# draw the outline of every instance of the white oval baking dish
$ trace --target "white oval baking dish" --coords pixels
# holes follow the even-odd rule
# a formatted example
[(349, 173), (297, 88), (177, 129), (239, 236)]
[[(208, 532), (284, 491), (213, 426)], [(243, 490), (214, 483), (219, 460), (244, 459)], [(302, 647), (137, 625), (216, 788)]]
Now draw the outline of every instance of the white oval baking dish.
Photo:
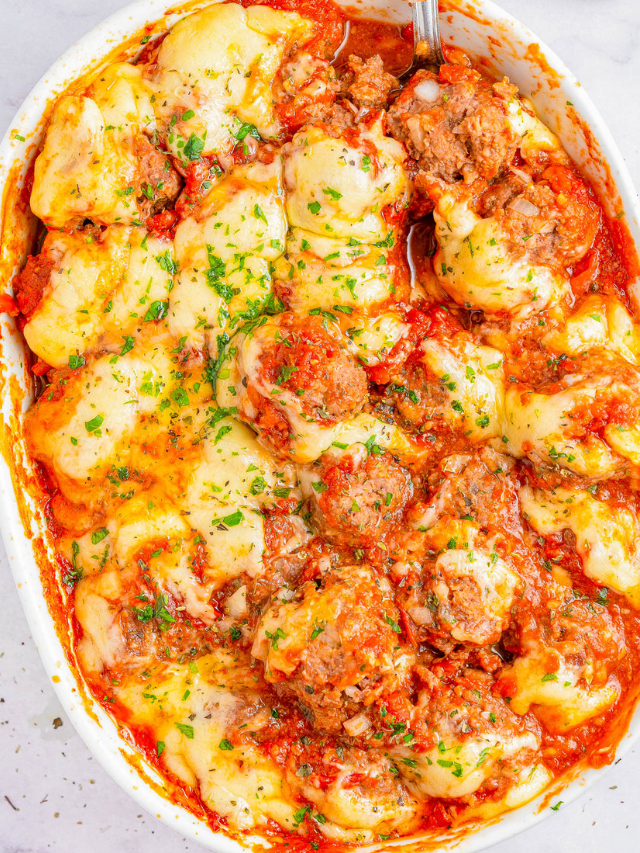
[[(116, 726), (96, 703), (89, 714), (76, 679), (76, 672), (67, 660), (44, 597), (36, 556), (46, 539), (44, 517), (20, 486), (29, 469), (20, 435), (19, 415), (29, 404), (29, 383), (24, 366), (23, 343), (12, 322), (3, 314), (0, 343), (0, 423), (2, 455), (0, 459), (0, 527), (26, 616), (47, 672), (70, 719), (99, 763), (141, 806), (190, 839), (220, 853), (238, 853), (242, 848), (237, 842), (210, 829), (185, 810), (171, 803), (156, 789), (162, 782), (149, 767), (145, 770), (156, 786), (143, 780), (127, 757), (135, 754), (118, 734)], [(560, 135), (568, 152), (592, 182), (610, 215), (623, 211), (634, 243), (640, 248), (640, 206), (624, 162), (606, 126), (585, 91), (560, 60), (528, 30), (489, 0), (446, 0), (440, 4), (443, 37), (477, 57), (484, 57), (492, 70), (507, 74), (534, 103), (543, 120)], [(18, 112), (0, 146), (0, 187), (4, 187), (0, 224), (0, 293), (19, 267), (30, 244), (27, 223), (17, 230), (10, 211), (15, 185), (20, 185), (36, 152), (42, 130), (42, 117), (51, 103), (74, 80), (113, 54), (120, 44), (127, 43), (132, 53), (142, 28), (156, 22), (158, 32), (186, 13), (207, 4), (189, 4), (168, 12), (166, 0), (138, 0), (105, 20), (66, 52), (39, 81)], [(473, 853), (513, 836), (547, 817), (548, 794), (472, 833), (464, 832), (438, 848), (453, 846), (462, 853)], [(409, 0), (356, 0), (358, 14), (402, 24), (410, 19)], [(604, 772), (588, 769), (570, 779), (562, 794), (565, 804), (578, 796)], [(626, 752), (640, 733), (640, 709), (636, 711), (618, 749), (618, 756)], [(416, 848), (416, 838), (393, 846)]]

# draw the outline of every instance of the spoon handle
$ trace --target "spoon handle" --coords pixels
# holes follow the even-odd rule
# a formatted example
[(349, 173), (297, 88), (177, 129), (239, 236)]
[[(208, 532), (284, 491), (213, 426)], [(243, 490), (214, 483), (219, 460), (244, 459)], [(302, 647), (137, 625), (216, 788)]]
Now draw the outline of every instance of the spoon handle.
[(442, 51), (440, 34), (438, 0), (417, 0), (412, 5), (413, 30), (414, 34), (414, 68), (429, 65), (440, 65), (445, 64), (445, 59)]

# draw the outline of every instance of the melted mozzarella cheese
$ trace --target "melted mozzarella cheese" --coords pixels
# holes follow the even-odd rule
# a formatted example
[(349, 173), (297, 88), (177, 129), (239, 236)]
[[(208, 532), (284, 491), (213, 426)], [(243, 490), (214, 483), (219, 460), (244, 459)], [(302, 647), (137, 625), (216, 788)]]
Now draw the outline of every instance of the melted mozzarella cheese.
[(170, 502), (159, 488), (132, 499), (115, 515), (114, 529), (109, 538), (111, 551), (110, 558), (120, 567), (135, 566), (138, 553), (148, 545), (160, 543), (146, 560), (149, 571), (157, 582), (160, 590), (168, 592), (186, 613), (210, 625), (216, 621), (217, 613), (209, 600), (215, 587), (206, 576), (202, 580), (193, 572), (194, 558), (194, 541), (189, 516), (184, 510), (180, 501)]
[(171, 245), (144, 232), (121, 226), (111, 226), (97, 239), (85, 237), (82, 232), (51, 234), (46, 238), (45, 248), (57, 261), (41, 300), (25, 327), (24, 334), (33, 351), (46, 363), (59, 368), (68, 365), (70, 356), (94, 350), (103, 336), (110, 335), (120, 344), (122, 338), (133, 333), (146, 323), (166, 315), (169, 292), (173, 285), (172, 277), (173, 263)]
[(111, 465), (121, 466), (126, 464), (129, 448), (127, 440), (138, 419), (138, 402), (133, 371), (123, 358), (119, 364), (117, 377), (107, 358), (101, 358), (94, 361), (83, 370), (71, 376), (64, 388), (64, 397), (48, 401), (46, 394), (40, 399), (39, 405), (30, 412), (26, 426), (26, 431), (34, 454), (59, 476), (86, 488), (103, 478), (106, 471)]
[(378, 121), (370, 129), (360, 129), (356, 142), (349, 142), (344, 138), (328, 136), (320, 127), (310, 127), (296, 134), (285, 152), (285, 183), (287, 191), (287, 214), (290, 224), (322, 236), (359, 240), (371, 243), (385, 239), (391, 230), (382, 213), (385, 206), (395, 202), (404, 205), (408, 197), (408, 181), (402, 165), (407, 155), (401, 145), (383, 134), (381, 125)]
[[(320, 830), (329, 839), (342, 842), (373, 843), (379, 834), (388, 834), (395, 829), (403, 833), (411, 832), (416, 826), (419, 810), (418, 804), (394, 776), (396, 769), (389, 757), (371, 757), (364, 767), (344, 748), (337, 776), (326, 787), (309, 784), (295, 779), (294, 784), (301, 789), (302, 796), (314, 805), (327, 822), (319, 825)], [(354, 785), (351, 781), (355, 778), (363, 779), (361, 784)]]
[(527, 486), (520, 490), (520, 499), (523, 510), (527, 515), (529, 522), (535, 531), (545, 536), (571, 529), (576, 538), (576, 550), (582, 559), (583, 569), (588, 577), (625, 595), (634, 607), (640, 607), (640, 529), (634, 513), (627, 509), (598, 501), (586, 492), (579, 492), (566, 489), (557, 489), (550, 493), (532, 489)]
[(103, 326), (105, 330), (120, 336), (134, 333), (140, 326), (165, 316), (170, 293), (174, 285), (174, 273), (175, 267), (173, 242), (153, 236), (142, 229), (132, 229), (129, 238), (130, 250), (127, 267), (117, 288), (108, 302), (103, 307)]
[(112, 668), (126, 661), (128, 652), (122, 624), (119, 618), (122, 609), (118, 602), (125, 590), (124, 579), (120, 571), (112, 569), (81, 579), (76, 588), (75, 595), (75, 615), (82, 629), (82, 636), (79, 642), (78, 653), (85, 672), (100, 674), (105, 667)]
[(444, 405), (437, 407), (437, 411), (454, 429), (461, 430), (473, 442), (485, 441), (500, 434), (504, 394), (504, 379), (501, 353), (495, 349), (475, 345), (467, 334), (461, 333), (448, 340), (427, 339), (422, 343), (423, 362), (439, 379), (440, 387), (446, 398)]
[[(392, 750), (392, 754), (399, 756), (398, 767), (411, 788), (420, 798), (433, 797), (452, 799), (467, 796), (478, 790), (482, 784), (496, 772), (501, 761), (516, 756), (521, 750), (536, 750), (540, 743), (532, 732), (524, 730), (521, 734), (505, 738), (501, 737), (499, 730), (496, 734), (485, 732), (463, 738), (448, 732), (434, 732), (438, 745), (423, 753), (416, 753), (405, 747), (399, 747)], [(402, 758), (410, 758), (407, 763)]]
[(93, 82), (89, 90), (90, 96), (100, 110), (105, 120), (105, 129), (110, 128), (120, 133), (130, 129), (142, 129), (150, 131), (155, 130), (155, 121), (153, 93), (143, 76), (143, 67), (124, 62), (108, 65)]
[(466, 307), (480, 309), (490, 314), (502, 311), (517, 313), (519, 317), (543, 309), (552, 302), (556, 302), (567, 289), (567, 280), (544, 266), (531, 264), (525, 256), (514, 258), (506, 245), (506, 236), (493, 216), (483, 219), (471, 210), (468, 199), (458, 197), (458, 191), (446, 191), (440, 196), (435, 209), (436, 235), (439, 247), (434, 258), (434, 268), (442, 287), (457, 303)]
[(374, 313), (367, 316), (354, 316), (342, 324), (345, 334), (358, 358), (364, 365), (373, 366), (384, 361), (394, 346), (404, 338), (409, 328), (400, 315), (392, 311), (386, 311), (380, 314)]
[(531, 650), (516, 659), (512, 665), (503, 671), (503, 677), (513, 679), (516, 686), (510, 705), (515, 714), (526, 714), (533, 704), (536, 713), (553, 733), (563, 733), (604, 711), (616, 701), (620, 694), (620, 685), (614, 676), (607, 685), (597, 688), (579, 686), (583, 668), (570, 664), (556, 650), (540, 647)]
[(555, 353), (576, 354), (596, 349), (608, 349), (617, 352), (626, 360), (633, 364), (637, 364), (637, 357), (640, 350), (640, 331), (627, 310), (616, 297), (599, 294), (592, 294), (586, 298), (577, 311), (559, 328), (549, 332), (543, 339), (544, 346)]
[(155, 741), (163, 743), (162, 764), (188, 786), (198, 787), (203, 800), (208, 807), (228, 821), (230, 827), (240, 830), (249, 830), (263, 826), (271, 819), (292, 830), (295, 822), (293, 816), (297, 806), (291, 802), (281, 772), (275, 763), (253, 744), (237, 737), (237, 722), (240, 715), (247, 720), (251, 731), (265, 726), (266, 715), (252, 676), (254, 671), (237, 661), (236, 656), (219, 650), (198, 658), (190, 669), (184, 664), (148, 667), (148, 678), (131, 680), (114, 690), (118, 698), (130, 711), (133, 723), (148, 729)]
[(107, 230), (99, 240), (88, 241), (79, 231), (73, 234), (50, 234), (46, 239), (45, 249), (58, 260), (41, 300), (24, 329), (25, 338), (35, 353), (53, 367), (63, 367), (69, 362), (69, 356), (84, 352), (95, 346), (105, 319), (104, 308), (110, 293), (120, 285), (128, 263), (130, 228), (114, 227)]
[(508, 810), (516, 809), (529, 802), (539, 794), (550, 784), (553, 779), (551, 772), (542, 764), (534, 764), (515, 771), (516, 782), (509, 787), (505, 794), (497, 800), (484, 800), (479, 803), (464, 810), (464, 818), (461, 814), (460, 822), (466, 822), (471, 819), (488, 820)]
[(276, 137), (280, 130), (273, 111), (271, 86), (280, 65), (294, 43), (303, 44), (313, 33), (313, 24), (294, 12), (282, 12), (263, 5), (244, 8), (238, 4), (213, 4), (178, 21), (160, 47), (153, 82), (159, 93), (156, 103), (161, 121), (168, 130), (167, 140), (172, 153), (180, 159), (197, 159), (192, 140), (197, 140), (198, 153), (207, 154), (227, 151), (243, 121), (254, 125), (264, 139)]
[(592, 405), (609, 388), (610, 380), (603, 374), (550, 395), (513, 387), (509, 388), (505, 396), (503, 435), (509, 440), (505, 448), (513, 455), (519, 457), (527, 456), (538, 463), (557, 464), (575, 473), (594, 479), (607, 479), (624, 468), (624, 461), (608, 447), (607, 443), (595, 434), (588, 434), (583, 437), (573, 437), (574, 427), (572, 412), (580, 407)]
[(115, 528), (110, 537), (114, 557), (119, 565), (124, 566), (128, 565), (142, 548), (154, 539), (163, 538), (170, 540), (171, 547), (189, 534), (189, 528), (176, 507), (157, 505), (154, 500), (152, 508), (145, 496), (138, 496), (124, 505), (115, 517)]
[(525, 98), (515, 97), (510, 99), (507, 105), (507, 125), (521, 138), (520, 150), (524, 160), (535, 165), (541, 155), (553, 154), (556, 161), (566, 162), (566, 155), (562, 149), (559, 139), (536, 115), (532, 102)]
[(265, 166), (259, 163), (237, 168), (214, 188), (194, 214), (180, 223), (176, 231), (175, 250), (179, 269), (176, 286), (170, 297), (169, 328), (178, 338), (186, 336), (191, 347), (201, 349), (206, 343), (212, 356), (217, 356), (218, 340), (245, 320), (257, 316), (271, 292), (271, 277), (270, 264), (283, 252), (287, 227), (282, 196), (281, 163), (276, 159), (271, 165)]
[(265, 546), (262, 507), (273, 504), (273, 490), (279, 486), (291, 489), (290, 494), (296, 495), (292, 470), (288, 465), (277, 467), (274, 458), (258, 444), (254, 434), (249, 428), (230, 417), (226, 417), (216, 423), (200, 442), (202, 453), (200, 461), (193, 467), (184, 500), (184, 506), (189, 515), (190, 523), (205, 540), (208, 560), (205, 576), (217, 586), (245, 572), (254, 577), (261, 573)]
[(388, 263), (388, 250), (361, 243), (351, 248), (345, 241), (326, 236), (321, 236), (299, 228), (292, 228), (287, 243), (287, 257), (281, 259), (276, 268), (278, 277), (285, 282), (289, 295), (287, 300), (292, 310), (299, 315), (306, 315), (313, 309), (353, 312), (354, 309), (368, 309), (389, 299), (395, 291), (393, 269)]
[[(350, 446), (356, 443), (365, 444), (369, 442), (382, 447), (397, 455), (410, 455), (415, 449), (409, 439), (399, 428), (392, 424), (388, 424), (366, 413), (360, 413), (342, 425), (338, 435), (338, 444)], [(342, 447), (331, 447), (329, 453), (342, 453)]]
[(125, 62), (107, 67), (90, 89), (91, 97), (65, 96), (56, 103), (47, 131), (43, 150), (36, 160), (31, 205), (32, 211), (50, 227), (62, 229), (69, 220), (85, 217), (102, 224), (132, 224), (140, 218), (133, 188), (138, 184), (138, 165), (134, 148), (134, 135), (144, 129), (154, 129), (154, 115), (150, 92), (142, 77), (142, 70)]

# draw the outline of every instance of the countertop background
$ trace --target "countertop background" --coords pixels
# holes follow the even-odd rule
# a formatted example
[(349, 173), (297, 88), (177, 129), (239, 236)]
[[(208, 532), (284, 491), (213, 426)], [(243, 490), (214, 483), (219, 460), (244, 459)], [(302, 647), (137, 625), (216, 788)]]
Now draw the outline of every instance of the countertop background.
[[(203, 850), (140, 810), (95, 761), (66, 718), (40, 662), (19, 602), (3, 546), (0, 540), (0, 853), (68, 853), (173, 853)], [(499, 0), (501, 6), (525, 23), (561, 56), (590, 94), (608, 124), (626, 160), (636, 187), (640, 188), (640, 0)], [(0, 136), (8, 128), (12, 117), (37, 80), (65, 49), (109, 14), (124, 5), (124, 0), (0, 0)], [(515, 839), (493, 847), (493, 853), (601, 853), (606, 850), (640, 851), (640, 747), (636, 747), (578, 801), (554, 813), (547, 821)]]

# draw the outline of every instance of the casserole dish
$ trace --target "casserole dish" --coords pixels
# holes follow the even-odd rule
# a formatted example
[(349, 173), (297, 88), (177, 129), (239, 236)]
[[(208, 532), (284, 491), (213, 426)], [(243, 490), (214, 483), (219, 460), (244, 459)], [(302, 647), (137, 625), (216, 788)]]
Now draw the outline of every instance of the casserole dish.
[[(452, 9), (445, 16), (444, 36), (478, 58), (490, 43), (493, 55), (487, 57), (488, 66), (507, 73), (526, 93), (532, 95), (543, 118), (558, 131), (568, 150), (609, 204), (611, 216), (616, 216), (623, 205), (629, 218), (635, 212), (633, 192), (622, 168), (616, 168), (617, 156), (604, 128), (600, 138), (612, 175), (597, 150), (598, 142), (573, 110), (592, 128), (597, 125), (597, 118), (571, 78), (529, 41), (525, 33), (491, 7)], [(19, 265), (18, 260), (28, 248), (28, 222), (20, 220), (24, 213), (24, 200), (12, 195), (12, 180), (17, 179), (16, 158), (29, 156), (28, 145), (37, 145), (37, 125), (48, 97), (59, 93), (66, 83), (82, 74), (98, 55), (104, 56), (104, 43), (118, 45), (130, 34), (132, 48), (139, 40), (140, 28), (164, 11), (154, 4), (133, 7), (100, 27), (54, 69), (40, 96), (37, 91), (11, 130), (2, 148), (11, 162), (2, 161), (7, 170), (3, 231), (3, 273), (8, 277)], [(4, 532), (14, 565), (21, 565), (19, 583), (43, 657), (67, 709), (85, 737), (95, 745), (97, 755), (115, 775), (133, 772), (120, 755), (122, 743), (111, 731), (111, 725), (97, 708), (94, 711), (103, 722), (99, 734), (92, 730), (96, 723), (86, 716), (85, 698), (67, 667), (48, 619), (45, 602), (39, 590), (39, 575), (20, 538), (20, 528), (9, 482), (2, 488), (10, 530)], [(28, 477), (29, 464), (22, 451), (16, 415), (25, 404), (19, 384), (25, 379), (20, 360), (18, 339), (7, 332), (3, 338), (6, 362), (4, 412), (8, 445), (4, 448), (15, 478)], [(462, 842), (469, 849), (495, 841), (516, 829), (518, 819), (536, 820), (534, 804), (521, 811), (504, 817), (491, 836), (488, 826), (479, 834)], [(46, 542), (39, 532), (42, 521), (23, 494), (17, 499), (26, 517), (39, 560), (45, 559)], [(179, 813), (182, 832), (208, 833), (200, 824), (162, 801), (157, 810), (166, 816)], [(370, 15), (403, 21), (407, 9), (386, 7), (362, 10)], [(140, 790), (139, 801), (148, 808), (156, 797), (148, 787)], [(215, 841), (215, 849), (224, 849), (233, 842), (219, 836)], [(612, 176), (621, 197), (616, 196)]]

